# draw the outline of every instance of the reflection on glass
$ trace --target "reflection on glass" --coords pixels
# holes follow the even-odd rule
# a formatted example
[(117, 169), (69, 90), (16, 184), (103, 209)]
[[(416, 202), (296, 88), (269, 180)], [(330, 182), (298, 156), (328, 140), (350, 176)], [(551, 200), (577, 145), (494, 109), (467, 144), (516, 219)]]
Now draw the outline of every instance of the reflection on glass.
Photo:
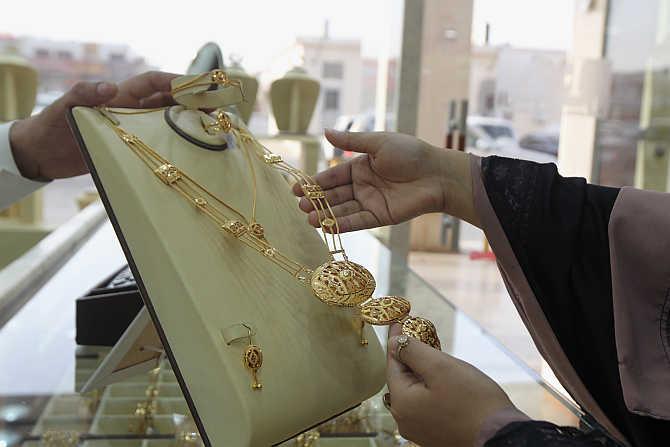
[(670, 140), (670, 2), (666, 0), (648, 0), (643, 7), (636, 0), (611, 0), (606, 35), (605, 56), (611, 67), (611, 79), (607, 109), (604, 117), (599, 121), (596, 139), (596, 149), (597, 153), (595, 179), (602, 184), (616, 186), (633, 185), (649, 189), (668, 190), (668, 156)]

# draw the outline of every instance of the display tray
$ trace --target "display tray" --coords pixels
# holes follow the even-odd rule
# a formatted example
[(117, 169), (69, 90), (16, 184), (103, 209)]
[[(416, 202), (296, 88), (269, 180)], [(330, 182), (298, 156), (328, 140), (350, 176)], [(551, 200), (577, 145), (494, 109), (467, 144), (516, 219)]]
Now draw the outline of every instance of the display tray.
[[(204, 445), (198, 433), (188, 407), (169, 363), (165, 360), (152, 372), (138, 375), (89, 393), (53, 396), (34, 408), (36, 421), (31, 431), (17, 445), (28, 447), (48, 446), (55, 447), (74, 447), (74, 443), (50, 444), (41, 438), (46, 433), (78, 433), (79, 445), (89, 447), (129, 447), (180, 447)], [(310, 447), (327, 446), (358, 447), (395, 446), (400, 438), (393, 420), (383, 407), (380, 396), (376, 396), (356, 409), (319, 426), (302, 437), (284, 442), (282, 446)], [(87, 381), (109, 352), (96, 347), (84, 347), (77, 356), (76, 377), (78, 382)], [(137, 407), (149, 403), (153, 409), (149, 418), (136, 413)]]

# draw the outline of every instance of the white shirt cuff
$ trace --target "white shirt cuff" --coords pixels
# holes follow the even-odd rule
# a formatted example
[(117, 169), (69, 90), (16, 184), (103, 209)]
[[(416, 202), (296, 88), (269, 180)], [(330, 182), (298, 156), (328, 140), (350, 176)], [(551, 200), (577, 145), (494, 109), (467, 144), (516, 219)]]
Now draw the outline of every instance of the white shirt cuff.
[(9, 132), (13, 122), (0, 124), (0, 210), (4, 209), (10, 205), (38, 189), (47, 183), (35, 181), (22, 177), (14, 160), (10, 144)]

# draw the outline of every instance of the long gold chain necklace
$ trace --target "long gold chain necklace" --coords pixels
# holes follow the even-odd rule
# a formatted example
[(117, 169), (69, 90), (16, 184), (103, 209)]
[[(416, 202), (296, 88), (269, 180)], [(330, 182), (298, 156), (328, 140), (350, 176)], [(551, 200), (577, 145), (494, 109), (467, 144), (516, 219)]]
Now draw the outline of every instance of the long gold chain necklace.
[[(240, 212), (193, 179), (142, 141), (139, 137), (124, 130), (110, 113), (143, 113), (142, 111), (126, 112), (103, 108), (99, 111), (105, 116), (116, 134), (163, 183), (176, 191), (218, 226), (223, 231), (258, 252), (302, 283), (310, 286), (314, 295), (326, 304), (342, 307), (357, 307), (361, 316), (361, 343), (366, 344), (362, 330), (365, 324), (384, 325), (401, 322), (404, 333), (419, 339), (439, 349), (440, 345), (434, 325), (427, 319), (409, 316), (410, 304), (406, 298), (395, 296), (372, 298), (376, 284), (373, 276), (365, 267), (348, 260), (340, 236), (339, 225), (323, 190), (310, 176), (284, 162), (281, 156), (273, 153), (263, 146), (244, 129), (234, 126), (225, 112), (219, 110), (213, 123), (203, 123), (204, 129), (211, 134), (220, 132), (233, 133), (239, 146), (244, 152), (253, 183), (252, 215), (249, 220)], [(330, 260), (312, 269), (285, 255), (267, 241), (262, 225), (255, 221), (255, 213), (257, 196), (256, 175), (246, 143), (252, 143), (253, 151), (264, 163), (288, 175), (300, 184), (305, 195), (316, 211), (320, 227), (329, 250)], [(203, 75), (196, 78), (199, 86), (209, 79), (215, 84), (240, 87), (219, 70), (214, 70), (208, 78)], [(335, 260), (334, 255), (341, 255), (343, 260)]]

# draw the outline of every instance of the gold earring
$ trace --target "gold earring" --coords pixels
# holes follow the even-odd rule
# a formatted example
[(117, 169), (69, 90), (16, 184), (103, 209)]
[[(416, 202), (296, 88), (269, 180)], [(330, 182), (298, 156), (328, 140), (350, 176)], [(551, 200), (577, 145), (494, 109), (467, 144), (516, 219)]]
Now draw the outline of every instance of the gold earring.
[(258, 372), (262, 365), (263, 361), (263, 357), (262, 350), (257, 345), (253, 344), (252, 339), (253, 332), (250, 326), (243, 324), (249, 330), (248, 339), (248, 345), (245, 350), (242, 359), (246, 368), (250, 370), (252, 377), (252, 381), (251, 388), (254, 390), (258, 390), (262, 389), (263, 384), (258, 381)]

